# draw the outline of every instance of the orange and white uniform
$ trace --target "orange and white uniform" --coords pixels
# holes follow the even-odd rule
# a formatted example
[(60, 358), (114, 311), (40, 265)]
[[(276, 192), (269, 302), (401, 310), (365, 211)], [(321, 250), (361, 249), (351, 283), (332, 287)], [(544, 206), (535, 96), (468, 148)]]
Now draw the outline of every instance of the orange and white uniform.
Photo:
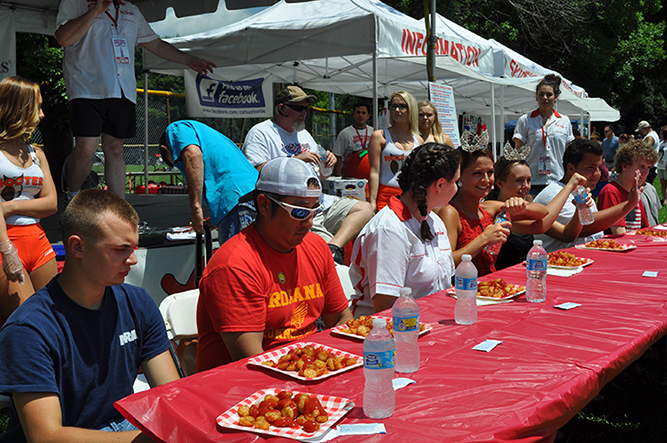
[[(39, 218), (32, 217), (19, 214), (15, 214), (6, 217), (7, 230), (10, 239), (16, 247), (25, 269), (30, 272), (40, 267), (56, 256), (39, 222)], [(2, 179), (0, 183), (0, 194), (2, 202), (26, 200), (32, 200), (41, 192), (44, 179), (44, 175), (33, 147), (29, 146), (33, 164), (26, 168), (19, 167), (11, 163), (0, 151), (0, 173)]]

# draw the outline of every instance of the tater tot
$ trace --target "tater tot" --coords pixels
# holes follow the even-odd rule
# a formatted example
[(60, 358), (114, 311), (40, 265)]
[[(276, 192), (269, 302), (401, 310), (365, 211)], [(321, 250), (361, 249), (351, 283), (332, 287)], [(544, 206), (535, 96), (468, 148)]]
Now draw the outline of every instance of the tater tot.
[(242, 426), (250, 427), (254, 426), (255, 422), (254, 418), (250, 416), (241, 416), (239, 420), (239, 425)]

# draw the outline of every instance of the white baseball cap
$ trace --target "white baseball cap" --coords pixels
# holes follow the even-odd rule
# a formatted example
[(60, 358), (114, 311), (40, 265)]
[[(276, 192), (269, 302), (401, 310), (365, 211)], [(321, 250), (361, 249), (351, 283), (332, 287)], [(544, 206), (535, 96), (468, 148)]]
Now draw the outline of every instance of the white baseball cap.
[[(288, 157), (279, 157), (268, 161), (262, 168), (256, 186), (256, 190), (262, 192), (262, 191), (285, 196), (306, 197), (320, 197), (322, 190), (320, 181), (314, 170), (306, 163), (299, 159)], [(313, 188), (315, 182), (317, 187)]]

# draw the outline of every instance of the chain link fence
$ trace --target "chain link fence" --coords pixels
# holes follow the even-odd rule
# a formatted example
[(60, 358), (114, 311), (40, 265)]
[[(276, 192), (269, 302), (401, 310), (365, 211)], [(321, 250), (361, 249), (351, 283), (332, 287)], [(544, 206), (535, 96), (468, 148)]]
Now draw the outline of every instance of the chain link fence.
[[(124, 145), (124, 158), (127, 174), (126, 193), (145, 193), (144, 172), (147, 168), (150, 182), (157, 184), (182, 186), (181, 192), (186, 192), (184, 177), (177, 168), (169, 168), (159, 156), (159, 138), (170, 122), (188, 118), (184, 96), (174, 94), (170, 96), (149, 94), (148, 101), (148, 119), (145, 118), (143, 94), (139, 93), (137, 98), (136, 113), (136, 136), (126, 139)], [(353, 122), (351, 114), (314, 109), (308, 114), (306, 125), (316, 142), (329, 150), (333, 147), (337, 133)], [(228, 119), (224, 118), (198, 118), (197, 120), (215, 129), (235, 142), (240, 148), (251, 127), (267, 118)], [(99, 146), (92, 168), (99, 176), (101, 186), (104, 186), (104, 154)], [(43, 145), (43, 139), (38, 127), (31, 139), (32, 143)], [(148, 127), (148, 159), (147, 164), (144, 149), (145, 127)], [(335, 127), (335, 131), (332, 127), (332, 114)]]

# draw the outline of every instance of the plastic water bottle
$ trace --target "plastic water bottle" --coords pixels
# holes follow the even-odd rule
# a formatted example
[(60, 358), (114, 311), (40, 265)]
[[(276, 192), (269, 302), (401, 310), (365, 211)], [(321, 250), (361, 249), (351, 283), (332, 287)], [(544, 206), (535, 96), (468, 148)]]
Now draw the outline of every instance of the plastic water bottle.
[[(495, 244), (490, 244), (485, 246), (485, 251), (491, 255), (498, 255), (503, 243), (497, 243)], [(493, 224), (496, 224), (507, 221), (510, 221), (510, 215), (505, 211), (501, 211), (496, 217)]]
[(586, 203), (586, 198), (587, 194), (586, 189), (580, 185), (571, 193), (574, 198), (578, 209), (578, 214), (579, 220), (582, 225), (588, 225), (594, 223), (594, 217), (593, 213), (591, 209)]
[(318, 150), (320, 157), (320, 173), (322, 177), (327, 177), (331, 176), (332, 172), (332, 168), (328, 167), (325, 166), (326, 156), (327, 151), (320, 145), (318, 145)]
[(365, 384), (363, 396), (363, 411), (370, 418), (378, 419), (392, 416), (395, 408), (395, 394), (392, 384), (395, 362), (395, 342), (386, 327), (386, 319), (373, 318), (373, 328), (364, 341), (364, 366)]
[(547, 293), (546, 279), (547, 271), (547, 253), (542, 246), (542, 240), (534, 240), (533, 245), (527, 255), (526, 266), (527, 274), (526, 297), (528, 301), (538, 303), (545, 302)]
[(457, 324), (466, 325), (474, 324), (477, 320), (477, 306), (476, 302), (477, 292), (477, 270), (471, 259), (471, 255), (463, 254), (461, 262), (456, 269), (455, 282), (455, 288), (457, 300), (455, 306), (455, 320)]
[(392, 309), (393, 323), (393, 332), (396, 348), (396, 358), (395, 371), (403, 373), (412, 373), (418, 371), (420, 364), (420, 352), (418, 344), (418, 339), (420, 328), (420, 323), (419, 319), (420, 307), (411, 295), (412, 289), (405, 287), (400, 289), (400, 296), (394, 304)]

